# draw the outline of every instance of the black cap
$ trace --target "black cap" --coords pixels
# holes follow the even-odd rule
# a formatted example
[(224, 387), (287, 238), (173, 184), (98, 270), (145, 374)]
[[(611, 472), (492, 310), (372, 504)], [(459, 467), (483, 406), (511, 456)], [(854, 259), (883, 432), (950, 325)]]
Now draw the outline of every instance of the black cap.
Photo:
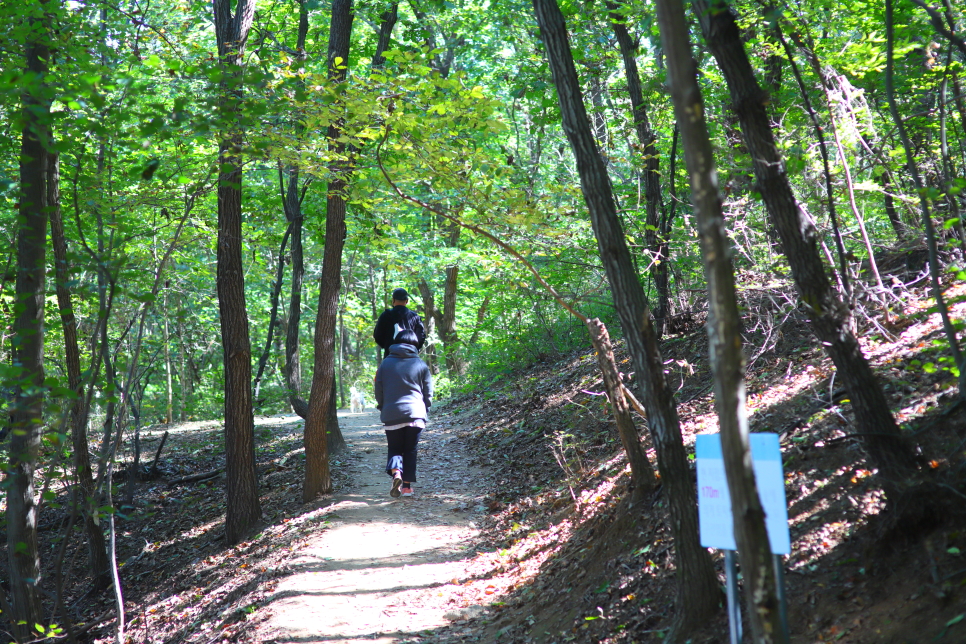
[(398, 288), (393, 291), (392, 296), (392, 300), (404, 302), (409, 300), (409, 296), (407, 291), (403, 288)]

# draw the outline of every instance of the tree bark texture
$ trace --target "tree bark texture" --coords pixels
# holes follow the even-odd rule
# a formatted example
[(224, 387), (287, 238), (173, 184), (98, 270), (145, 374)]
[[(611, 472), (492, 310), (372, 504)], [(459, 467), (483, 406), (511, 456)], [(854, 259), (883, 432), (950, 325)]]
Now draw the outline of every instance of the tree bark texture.
[(635, 370), (639, 376), (636, 380), (646, 407), (663, 484), (666, 488), (674, 540), (678, 577), (678, 610), (674, 627), (675, 637), (702, 626), (719, 608), (720, 590), (709, 553), (699, 543), (695, 494), (672, 393), (666, 383), (662, 358), (644, 293), (634, 267), (619, 220), (609, 178), (599, 152), (595, 145), (580, 90), (562, 14), (554, 0), (533, 0), (534, 6), (560, 102), (565, 133), (574, 151), (583, 194), (589, 210), (601, 260), (604, 266)]
[(291, 280), (288, 323), (286, 329), (284, 377), (288, 391), (289, 401), (296, 414), (304, 419), (308, 413), (308, 404), (301, 396), (301, 369), (299, 353), (300, 339), (301, 302), (304, 273), (304, 259), (302, 239), (303, 219), (298, 191), (298, 168), (293, 168), (289, 170), (288, 186), (285, 198), (285, 213), (291, 227)]
[(47, 186), (51, 240), (54, 253), (56, 292), (64, 336), (64, 358), (68, 380), (68, 386), (78, 397), (70, 403), (69, 419), (73, 452), (74, 471), (79, 488), (79, 500), (82, 504), (81, 512), (88, 543), (90, 567), (95, 588), (104, 589), (110, 583), (109, 566), (104, 536), (94, 517), (98, 503), (90, 460), (87, 432), (88, 417), (82, 376), (76, 319), (73, 311), (72, 298), (68, 285), (70, 280), (67, 245), (59, 199), (59, 158), (53, 154), (49, 160)]
[(832, 288), (818, 249), (817, 235), (814, 224), (800, 208), (792, 192), (782, 157), (775, 143), (766, 109), (767, 97), (758, 84), (743, 45), (738, 27), (728, 6), (719, 0), (691, 0), (709, 48), (727, 80), (733, 108), (738, 117), (744, 140), (751, 156), (758, 186), (773, 224), (778, 232), (800, 295), (810, 315), (812, 330), (825, 348), (849, 392), (862, 442), (880, 473), (888, 479), (899, 480), (908, 476), (915, 468), (912, 451), (902, 437), (889, 409), (884, 393), (851, 330), (850, 313)]
[[(308, 502), (332, 491), (332, 483), (328, 457), (329, 453), (326, 436), (330, 407), (335, 404), (334, 374), (335, 332), (338, 313), (338, 299), (341, 281), (341, 261), (346, 232), (345, 219), (348, 164), (343, 159), (347, 147), (337, 140), (341, 135), (341, 124), (335, 123), (328, 130), (329, 148), (336, 158), (331, 169), (336, 177), (328, 183), (326, 207), (326, 228), (314, 344), (315, 363), (308, 413), (305, 421), (304, 434), (306, 458), (303, 500)], [(328, 55), (330, 79), (341, 83), (346, 77), (353, 17), (351, 0), (333, 0)]]
[(654, 317), (655, 332), (658, 338), (663, 336), (666, 319), (670, 312), (669, 273), (669, 247), (666, 239), (659, 239), (662, 199), (660, 181), (660, 164), (656, 143), (657, 137), (650, 125), (644, 101), (636, 59), (637, 46), (630, 34), (623, 16), (619, 13), (619, 7), (615, 2), (608, 0), (607, 4), (613, 30), (617, 39), (623, 61), (631, 104), (635, 130), (639, 143), (639, 149), (644, 165), (644, 188), (646, 219), (646, 241), (650, 255), (650, 270), (658, 295), (658, 305)]
[(627, 456), (635, 489), (635, 495), (640, 498), (655, 487), (656, 479), (654, 471), (643, 447), (626, 399), (624, 395), (619, 372), (617, 368), (612, 344), (607, 329), (599, 319), (595, 318), (585, 321), (597, 354), (598, 365), (601, 371), (622, 444)]
[(375, 53), (372, 59), (372, 68), (380, 68), (384, 65), (385, 61), (384, 53), (388, 48), (391, 41), (391, 35), (398, 18), (398, 2), (392, 2), (390, 8), (381, 14), (380, 19), (380, 25), (377, 44)]
[(253, 430), (251, 346), (245, 296), (242, 254), (242, 168), (239, 150), (243, 142), (243, 130), (227, 125), (237, 121), (240, 114), (242, 72), (244, 49), (255, 11), (254, 0), (238, 0), (236, 13), (232, 14), (230, 0), (214, 0), (213, 6), (218, 52), (226, 81), (222, 85), (221, 115), (224, 129), (219, 147), (218, 218), (217, 286), (224, 360), (225, 400), (226, 482), (227, 493), (226, 536), (228, 543), (237, 544), (261, 517), (255, 463)]
[(7, 490), (6, 515), (11, 621), (16, 636), (26, 640), (37, 623), (44, 623), (39, 587), (41, 575), (37, 533), (39, 519), (33, 481), (43, 425), (44, 377), (44, 319), (47, 222), (48, 216), (47, 174), (51, 143), (49, 101), (44, 95), (44, 83), (48, 68), (47, 21), (43, 2), (35, 15), (29, 18), (31, 35), (25, 45), (25, 72), (34, 77), (22, 93), (23, 129), (19, 164), (20, 181), (15, 312), (13, 352), (13, 365), (17, 372), (15, 400), (10, 417), (9, 463), (5, 483)]
[(781, 622), (775, 575), (763, 510), (759, 499), (752, 462), (745, 399), (745, 364), (742, 348), (740, 315), (738, 309), (729, 241), (726, 232), (712, 146), (705, 121), (703, 100), (697, 80), (697, 68), (692, 54), (684, 8), (681, 3), (659, 2), (658, 15), (676, 118), (681, 136), (701, 245), (709, 294), (709, 316), (707, 328), (721, 443), (734, 520), (735, 533), (744, 581), (744, 588), (753, 641), (761, 644), (785, 641)]

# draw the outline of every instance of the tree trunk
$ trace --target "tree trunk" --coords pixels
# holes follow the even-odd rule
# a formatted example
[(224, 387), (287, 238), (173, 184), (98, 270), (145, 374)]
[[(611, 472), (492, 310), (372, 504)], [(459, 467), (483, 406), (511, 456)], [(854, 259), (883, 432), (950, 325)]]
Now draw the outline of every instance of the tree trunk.
[(15, 399), (10, 418), (9, 462), (5, 484), (7, 488), (6, 517), (9, 574), (10, 622), (17, 637), (26, 641), (35, 624), (45, 624), (39, 589), (40, 571), (37, 532), (39, 520), (33, 481), (43, 425), (44, 377), (44, 318), (47, 220), (48, 216), (47, 173), (51, 140), (48, 99), (43, 97), (49, 58), (47, 16), (43, 15), (46, 3), (36, 4), (36, 14), (27, 19), (30, 24), (25, 50), (25, 72), (34, 77), (25, 89), (21, 99), (23, 124), (20, 160), (20, 185), (17, 254), (16, 300), (18, 307), (14, 327), (13, 363), (17, 369)]
[(625, 396), (612, 345), (607, 329), (599, 319), (595, 318), (585, 321), (597, 354), (598, 365), (601, 371), (622, 444), (628, 459), (635, 488), (635, 496), (639, 499), (648, 492), (652, 491), (656, 483), (655, 474), (642, 445)]
[[(308, 502), (332, 491), (326, 434), (332, 407), (335, 403), (334, 370), (335, 329), (338, 311), (338, 299), (341, 281), (341, 261), (346, 232), (345, 220), (348, 162), (341, 158), (331, 167), (336, 178), (330, 181), (327, 189), (325, 242), (314, 341), (315, 364), (308, 413), (304, 427), (304, 438), (306, 458), (303, 500)], [(343, 82), (346, 76), (353, 16), (351, 0), (333, 0), (328, 52), (329, 78), (338, 83)], [(329, 149), (337, 157), (344, 157), (347, 145), (338, 141), (341, 135), (341, 122), (330, 126), (328, 131)]]
[(631, 103), (635, 129), (639, 143), (639, 150), (644, 163), (644, 183), (646, 219), (646, 241), (650, 255), (650, 270), (658, 295), (658, 304), (654, 319), (655, 332), (658, 338), (663, 336), (666, 319), (670, 311), (668, 243), (666, 239), (658, 239), (662, 201), (660, 181), (660, 166), (655, 134), (650, 126), (643, 97), (636, 59), (637, 46), (631, 36), (615, 2), (608, 0), (607, 5), (613, 29), (621, 51)]
[(70, 277), (67, 256), (68, 250), (64, 230), (59, 195), (59, 158), (53, 154), (49, 160), (47, 188), (51, 238), (55, 261), (56, 292), (64, 336), (65, 362), (69, 387), (78, 397), (70, 403), (69, 413), (75, 475), (78, 482), (85, 530), (88, 542), (90, 568), (95, 589), (107, 588), (110, 580), (106, 544), (103, 533), (95, 519), (96, 509), (99, 505), (90, 461), (87, 428), (88, 416), (86, 412), (84, 383), (82, 377), (76, 318), (73, 311), (71, 292), (68, 287)]
[[(823, 173), (826, 189), (827, 208), (833, 231), (839, 263), (839, 270), (838, 277), (842, 291), (848, 302), (852, 299), (845, 248), (839, 226), (827, 144), (819, 118), (811, 103), (804, 81), (797, 65), (792, 51), (782, 34), (781, 29), (776, 24), (776, 35), (786, 54), (801, 94), (804, 106), (808, 113), (814, 129), (823, 163)], [(822, 83), (824, 92), (824, 80), (814, 52), (807, 51), (807, 55)]]
[(563, 127), (574, 152), (584, 197), (589, 209), (601, 259), (606, 272), (647, 411), (662, 480), (667, 492), (678, 574), (678, 612), (674, 627), (675, 637), (706, 624), (707, 619), (719, 610), (721, 592), (709, 553), (699, 545), (695, 494), (675, 406), (663, 372), (663, 362), (644, 293), (637, 275), (621, 228), (609, 179), (599, 152), (595, 146), (580, 91), (562, 14), (554, 0), (533, 0), (534, 6), (557, 91), (563, 118)]
[(162, 312), (163, 318), (163, 335), (166, 377), (166, 424), (171, 424), (173, 421), (173, 387), (172, 366), (170, 348), (170, 338), (168, 318), (168, 310), (167, 287), (166, 285)]
[(398, 19), (398, 2), (392, 2), (390, 8), (381, 14), (380, 19), (380, 26), (376, 51), (372, 59), (372, 68), (381, 68), (385, 61), (384, 53), (388, 49), (391, 39), (392, 32)]
[(423, 350), (423, 357), (435, 377), (439, 372), (439, 366), (436, 351), (436, 344), (432, 339), (435, 328), (437, 318), (440, 314), (435, 306), (434, 294), (431, 288), (425, 279), (420, 279), (418, 286), (423, 303), (423, 316), (426, 339), (426, 343)]
[(812, 329), (827, 351), (849, 392), (862, 441), (876, 467), (888, 479), (899, 480), (908, 476), (915, 468), (912, 451), (901, 436), (892, 416), (882, 389), (851, 330), (850, 313), (832, 289), (819, 253), (814, 225), (800, 209), (791, 189), (781, 155), (775, 144), (766, 110), (766, 95), (759, 87), (741, 40), (737, 24), (727, 5), (711, 3), (707, 0), (692, 0), (693, 9), (698, 18), (708, 45), (727, 81), (734, 110), (738, 116), (743, 136), (751, 156), (756, 177), (766, 208), (779, 235), (801, 297), (810, 312)]
[(885, 7), (887, 50), (887, 61), (885, 79), (885, 87), (890, 110), (901, 140), (907, 161), (906, 166), (912, 177), (916, 190), (919, 194), (923, 224), (926, 239), (932, 291), (956, 367), (959, 371), (959, 393), (961, 399), (966, 398), (966, 365), (959, 345), (958, 334), (950, 318), (941, 283), (936, 237), (924, 183), (921, 178), (904, 122), (899, 113), (894, 94), (894, 35), (893, 4), (892, 0), (886, 0)]
[(226, 538), (230, 545), (239, 542), (261, 517), (255, 466), (251, 380), (251, 346), (245, 296), (242, 254), (242, 167), (239, 152), (243, 142), (243, 130), (235, 124), (240, 116), (241, 74), (245, 45), (255, 11), (253, 0), (238, 0), (237, 13), (232, 15), (230, 0), (214, 0), (213, 8), (219, 57), (226, 80), (222, 84), (221, 114), (223, 131), (219, 151), (217, 282), (224, 361), (225, 393), (226, 485), (227, 489)]
[(444, 346), (446, 366), (453, 376), (461, 376), (465, 369), (466, 365), (461, 354), (461, 341), (457, 331), (456, 320), (456, 298), (458, 286), (459, 266), (454, 264), (445, 268), (443, 304), (441, 315), (438, 321), (439, 334)]
[(751, 457), (744, 388), (745, 362), (742, 354), (741, 323), (736, 296), (730, 243), (727, 237), (711, 142), (704, 117), (705, 110), (697, 78), (697, 67), (693, 59), (683, 4), (658, 0), (658, 16), (676, 119), (680, 131), (704, 261), (709, 294), (709, 317), (707, 325), (710, 358), (714, 379), (715, 405), (719, 421), (722, 449), (734, 520), (735, 533), (744, 581), (744, 589), (754, 643), (786, 642), (781, 622), (775, 575), (763, 510), (759, 499)]
[[(308, 405), (301, 396), (300, 331), (301, 305), (302, 288), (304, 275), (304, 260), (302, 238), (303, 220), (302, 199), (308, 186), (304, 184), (301, 195), (299, 189), (299, 166), (293, 165), (280, 172), (279, 179), (283, 192), (281, 196), (284, 214), (289, 225), (292, 276), (290, 290), (288, 322), (286, 326), (284, 378), (290, 404), (294, 412), (304, 419), (308, 412)], [(300, 9), (296, 48), (299, 64), (307, 58), (305, 43), (309, 26), (307, 0), (299, 0)], [(298, 76), (295, 83), (300, 86), (304, 86), (304, 81)], [(302, 130), (302, 125), (295, 125), (297, 129)], [(282, 183), (287, 177), (287, 185)]]
[(299, 348), (302, 286), (304, 275), (304, 260), (302, 238), (302, 226), (303, 218), (298, 192), (298, 168), (290, 168), (287, 189), (285, 197), (285, 213), (291, 227), (291, 282), (288, 323), (286, 328), (285, 359), (284, 375), (290, 403), (296, 414), (304, 419), (308, 413), (308, 405), (301, 396), (301, 370)]

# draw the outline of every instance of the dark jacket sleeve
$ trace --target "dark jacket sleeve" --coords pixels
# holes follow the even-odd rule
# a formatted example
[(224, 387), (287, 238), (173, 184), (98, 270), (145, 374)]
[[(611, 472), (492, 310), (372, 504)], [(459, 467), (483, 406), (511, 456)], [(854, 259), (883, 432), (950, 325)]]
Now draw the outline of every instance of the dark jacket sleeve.
[(373, 333), (373, 337), (377, 344), (383, 349), (387, 349), (391, 346), (394, 335), (394, 328), (395, 324), (391, 310), (385, 310), (378, 319)]
[(416, 335), (418, 343), (417, 350), (421, 349), (425, 342), (425, 330), (420, 316), (416, 312), (412, 312), (411, 324), (411, 328)]

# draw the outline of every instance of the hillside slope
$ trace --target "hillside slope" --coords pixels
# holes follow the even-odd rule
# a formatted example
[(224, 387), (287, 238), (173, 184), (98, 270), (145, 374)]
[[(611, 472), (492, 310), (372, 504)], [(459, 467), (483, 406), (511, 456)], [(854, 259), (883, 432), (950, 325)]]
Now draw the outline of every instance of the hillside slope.
[[(899, 316), (889, 331), (867, 317), (862, 335), (863, 347), (884, 383), (897, 420), (921, 452), (928, 488), (947, 498), (941, 513), (917, 514), (918, 508), (905, 508), (898, 522), (887, 512), (878, 482), (856, 440), (846, 435), (855, 431), (845, 393), (836, 386), (832, 365), (808, 331), (805, 318), (790, 292), (766, 284), (744, 288), (751, 430), (778, 432), (781, 438), (793, 553), (784, 560), (792, 642), (877, 642), (965, 641), (966, 527), (962, 512), (966, 419), (952, 374), (935, 366), (945, 353), (938, 315), (932, 314), (924, 286), (910, 292), (896, 310)], [(674, 565), (663, 497), (659, 490), (641, 506), (628, 501), (629, 474), (592, 354), (579, 352), (514, 374), (489, 389), (449, 403), (461, 424), (473, 426), (468, 438), (476, 447), (479, 462), (500, 472), (490, 492), (485, 530), (501, 561), (490, 580), (495, 590), (504, 592), (483, 617), (418, 641), (599, 642), (657, 642), (664, 637), (673, 609)], [(664, 356), (677, 397), (686, 442), (692, 449), (695, 434), (716, 431), (704, 328), (697, 324), (664, 342)], [(724, 614), (691, 640), (695, 643), (728, 641)], [(955, 301), (966, 289), (954, 284), (948, 293)], [(954, 319), (963, 320), (964, 304), (956, 304)], [(721, 552), (714, 553), (721, 572)], [(620, 366), (630, 369), (625, 355)]]

